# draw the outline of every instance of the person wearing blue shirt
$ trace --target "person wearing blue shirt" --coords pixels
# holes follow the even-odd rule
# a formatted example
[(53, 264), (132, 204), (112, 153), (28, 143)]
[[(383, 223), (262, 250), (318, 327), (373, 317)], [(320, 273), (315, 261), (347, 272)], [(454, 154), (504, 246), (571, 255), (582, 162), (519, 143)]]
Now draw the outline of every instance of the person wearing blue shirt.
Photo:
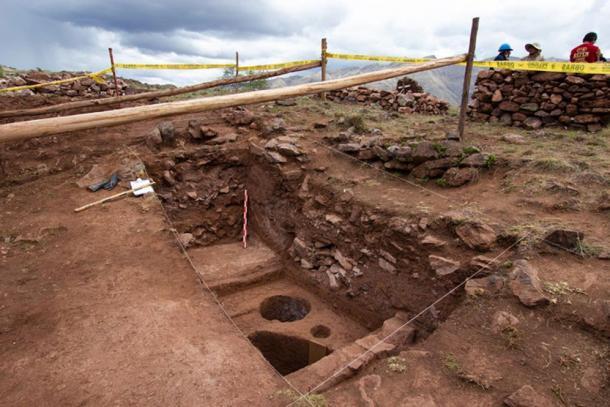
[(505, 43), (500, 46), (498, 50), (499, 54), (495, 57), (494, 61), (508, 61), (511, 53), (511, 51), (513, 51), (512, 47), (507, 43)]

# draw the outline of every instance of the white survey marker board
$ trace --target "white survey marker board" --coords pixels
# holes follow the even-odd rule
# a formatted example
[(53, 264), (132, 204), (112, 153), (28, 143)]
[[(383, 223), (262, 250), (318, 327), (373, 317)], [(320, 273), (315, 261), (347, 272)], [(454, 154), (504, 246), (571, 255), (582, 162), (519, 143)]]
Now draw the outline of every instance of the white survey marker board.
[(147, 187), (145, 186), (151, 184), (151, 182), (148, 178), (143, 180), (139, 178), (134, 181), (130, 182), (131, 189), (135, 191), (133, 191), (134, 196), (139, 196), (143, 195), (147, 193), (154, 192), (152, 185)]

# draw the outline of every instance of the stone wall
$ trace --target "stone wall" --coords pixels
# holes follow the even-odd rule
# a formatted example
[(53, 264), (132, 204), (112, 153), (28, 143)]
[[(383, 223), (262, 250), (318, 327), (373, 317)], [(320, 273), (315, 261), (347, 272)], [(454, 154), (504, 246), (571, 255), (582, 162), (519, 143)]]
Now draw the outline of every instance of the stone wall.
[[(0, 95), (5, 95), (24, 96), (41, 94), (42, 95), (53, 95), (84, 98), (94, 98), (110, 96), (114, 96), (114, 83), (111, 77), (106, 77), (105, 83), (98, 83), (90, 78), (86, 78), (71, 82), (55, 85), (51, 85), (38, 88), (20, 90), (13, 92), (1, 93)], [(0, 79), (0, 89), (4, 88), (31, 85), (35, 85), (47, 82), (62, 80), (84, 75), (84, 73), (71, 73), (67, 72), (55, 73), (50, 73), (38, 71), (31, 71), (2, 79)], [(117, 81), (119, 86), (121, 95), (127, 93), (128, 85), (119, 77)]]
[(550, 72), (495, 70), (479, 71), (469, 111), (470, 117), (477, 121), (499, 122), (508, 125), (530, 129), (536, 129), (546, 126), (559, 126), (575, 128), (591, 131), (598, 131), (610, 121), (610, 75), (597, 75), (569, 74)]
[(342, 101), (362, 104), (366, 105), (377, 104), (385, 110), (396, 111), (402, 113), (422, 113), (439, 115), (448, 113), (449, 103), (424, 92), (414, 92), (410, 90), (402, 91), (408, 88), (402, 87), (401, 90), (389, 91), (372, 89), (364, 87), (359, 87), (328, 92), (327, 99), (335, 101)]

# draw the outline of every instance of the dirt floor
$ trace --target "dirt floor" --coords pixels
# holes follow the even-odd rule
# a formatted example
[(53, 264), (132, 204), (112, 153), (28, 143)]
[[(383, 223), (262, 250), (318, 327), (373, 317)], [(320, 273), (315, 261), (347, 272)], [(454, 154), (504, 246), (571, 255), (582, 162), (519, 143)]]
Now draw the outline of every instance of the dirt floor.
[[(381, 161), (342, 149), (333, 140), (347, 128), (341, 122), (357, 117), (365, 137), (382, 134), (386, 144), (441, 143), (456, 126), (456, 116), (397, 115), (372, 107), (323, 102), (316, 98), (298, 98), (292, 106), (272, 104), (171, 118), (171, 132), (159, 120), (0, 145), (0, 399), (3, 405), (174, 405), (425, 406), (602, 406), (610, 399), (610, 165), (609, 130), (592, 134), (556, 129), (528, 132), (492, 125), (468, 124), (464, 149), (474, 145), (488, 156), (473, 182), (453, 189), (442, 182), (391, 171)], [(154, 179), (156, 194), (122, 199), (75, 214), (73, 208), (123, 190), (137, 175)], [(122, 181), (114, 190), (92, 193), (81, 187), (117, 171)], [(244, 192), (248, 190), (249, 247), (242, 248)], [(562, 230), (560, 243), (549, 241), (549, 231)], [(569, 232), (580, 233), (575, 245), (565, 243)]]

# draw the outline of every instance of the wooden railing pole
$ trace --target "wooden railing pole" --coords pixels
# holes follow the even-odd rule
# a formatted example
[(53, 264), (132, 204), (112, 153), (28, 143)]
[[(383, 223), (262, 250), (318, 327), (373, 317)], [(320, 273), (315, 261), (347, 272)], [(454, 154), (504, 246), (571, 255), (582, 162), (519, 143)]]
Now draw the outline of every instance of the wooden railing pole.
[[(327, 51), (327, 39), (322, 37), (321, 42), (321, 82), (326, 81), (327, 57), (326, 55)], [(320, 97), (322, 100), (326, 100), (326, 94), (321, 92)]]
[(479, 17), (475, 17), (472, 21), (469, 46), (464, 77), (462, 97), (459, 114), (458, 131), (458, 136), (460, 140), (464, 140), (464, 136), (465, 122), (469, 97), (469, 92), (471, 80), (474, 56), (475, 56), (477, 35), (479, 22)]
[(119, 91), (117, 78), (116, 73), (114, 60), (113, 56), (113, 52), (112, 48), (108, 48), (111, 66), (113, 77), (115, 88), (115, 96), (119, 97)]

